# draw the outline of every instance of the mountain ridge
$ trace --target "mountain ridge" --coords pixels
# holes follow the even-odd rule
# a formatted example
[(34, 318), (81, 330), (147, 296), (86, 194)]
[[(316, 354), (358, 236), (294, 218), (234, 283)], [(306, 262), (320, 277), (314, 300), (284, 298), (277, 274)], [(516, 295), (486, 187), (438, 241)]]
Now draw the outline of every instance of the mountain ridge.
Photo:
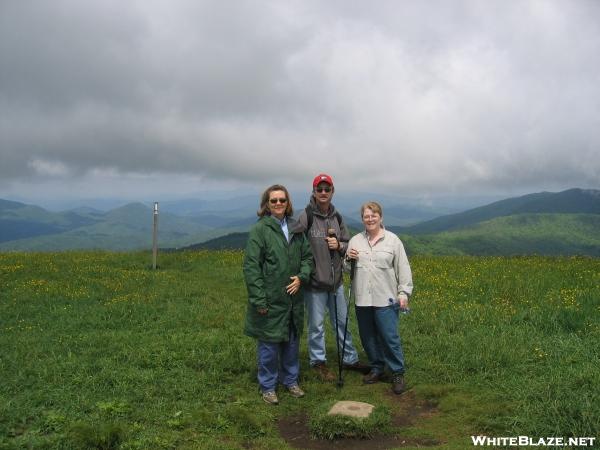
[(524, 213), (514, 215), (497, 217), (488, 221), (481, 222), (471, 227), (432, 234), (411, 235), (399, 234), (410, 254), (451, 255), (475, 255), (479, 256), (494, 255), (510, 256), (534, 254), (545, 255), (582, 255), (600, 257), (600, 214), (534, 213)]
[(429, 234), (463, 228), (480, 222), (498, 217), (527, 213), (573, 213), (600, 214), (600, 190), (574, 188), (556, 193), (544, 192), (529, 194), (523, 196), (510, 198), (491, 203), (480, 207), (470, 209), (463, 212), (442, 216), (412, 226), (400, 227), (402, 226), (389, 227), (392, 232), (408, 234)]
[[(131, 250), (151, 247), (153, 207), (141, 202), (132, 202), (105, 212), (84, 207), (61, 212), (49, 212), (38, 206), (0, 199), (0, 250), (33, 250), (40, 251), (95, 248), (111, 250)], [(407, 237), (407, 242), (422, 250), (431, 251), (430, 241), (444, 244), (442, 250), (446, 253), (448, 245), (458, 245), (458, 249), (465, 247), (460, 239), (444, 234), (477, 228), (479, 224), (502, 217), (515, 217), (528, 214), (560, 214), (600, 215), (600, 190), (574, 188), (556, 193), (543, 192), (505, 199), (458, 213), (441, 216), (410, 226), (386, 226), (389, 230)], [(209, 213), (199, 216), (179, 216), (162, 210), (159, 216), (159, 246), (166, 248), (242, 248), (243, 234), (257, 220), (253, 209), (252, 214), (240, 216), (237, 212)], [(516, 228), (526, 226), (517, 220), (503, 222), (508, 236)], [(383, 205), (385, 219), (389, 218), (386, 212), (395, 211), (399, 214), (412, 208), (403, 209), (392, 202), (392, 206)], [(361, 224), (352, 216), (344, 216), (347, 225), (354, 230), (361, 229)], [(557, 237), (560, 233), (550, 218), (540, 218)], [(571, 226), (581, 226), (591, 218), (569, 218)], [(593, 230), (586, 228), (586, 235), (580, 235), (580, 239), (594, 242)], [(471, 231), (473, 240), (476, 233), (488, 232), (485, 227), (479, 227), (479, 231)], [(477, 236), (481, 242), (487, 241), (485, 236)], [(543, 247), (561, 246), (539, 243)], [(553, 240), (552, 235), (546, 235), (547, 239)], [(530, 219), (529, 227), (534, 227)], [(572, 242), (573, 248), (577, 247), (576, 243)]]
[[(600, 256), (600, 190), (574, 188), (557, 193), (543, 192), (502, 200), (460, 213), (444, 216), (409, 227), (387, 227), (387, 229), (400, 235), (410, 253), (433, 254), (480, 254), (509, 255), (535, 253), (552, 255), (557, 254)], [(244, 236), (238, 233), (234, 236), (224, 236), (189, 247), (211, 249), (243, 248)], [(578, 230), (576, 236), (570, 236), (567, 230)]]

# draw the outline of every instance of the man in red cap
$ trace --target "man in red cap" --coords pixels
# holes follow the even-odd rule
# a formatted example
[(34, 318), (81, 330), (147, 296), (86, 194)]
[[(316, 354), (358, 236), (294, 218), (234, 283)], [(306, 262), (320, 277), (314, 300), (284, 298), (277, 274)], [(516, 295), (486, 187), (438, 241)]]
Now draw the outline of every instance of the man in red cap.
[(344, 349), (342, 358), (344, 368), (356, 370), (367, 374), (369, 367), (360, 363), (358, 354), (353, 344), (350, 330), (346, 331), (347, 306), (344, 294), (342, 272), (342, 263), (350, 236), (340, 214), (331, 202), (334, 192), (334, 184), (331, 176), (323, 173), (316, 176), (313, 181), (313, 189), (309, 204), (299, 215), (298, 222), (304, 228), (311, 245), (315, 266), (309, 285), (305, 287), (304, 294), (308, 323), (308, 349), (310, 364), (318, 373), (321, 379), (327, 381), (335, 381), (335, 375), (327, 368), (324, 322), (325, 316), (328, 310), (333, 329), (337, 331), (339, 349)]

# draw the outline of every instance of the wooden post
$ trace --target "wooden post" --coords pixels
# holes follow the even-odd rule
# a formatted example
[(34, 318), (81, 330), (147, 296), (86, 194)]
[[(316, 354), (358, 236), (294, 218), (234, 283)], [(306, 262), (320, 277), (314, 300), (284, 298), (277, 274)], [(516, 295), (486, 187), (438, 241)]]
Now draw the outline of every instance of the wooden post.
[(153, 265), (152, 263), (153, 270), (156, 270), (157, 264), (157, 255), (158, 251), (157, 244), (158, 216), (158, 202), (154, 202), (153, 225)]

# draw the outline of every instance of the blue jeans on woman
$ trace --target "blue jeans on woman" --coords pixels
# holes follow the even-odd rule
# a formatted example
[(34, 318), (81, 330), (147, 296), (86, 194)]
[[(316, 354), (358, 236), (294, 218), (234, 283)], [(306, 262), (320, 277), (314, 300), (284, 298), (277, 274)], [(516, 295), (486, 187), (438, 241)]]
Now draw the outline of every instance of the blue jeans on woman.
[(385, 307), (364, 307), (356, 306), (356, 311), (358, 326), (362, 344), (368, 357), (372, 372), (380, 374), (384, 372), (385, 365), (387, 365), (392, 373), (403, 374), (405, 370), (404, 357), (400, 337), (398, 333), (399, 311), (400, 307), (399, 304), (395, 304)]
[(300, 366), (299, 361), (299, 341), (297, 335), (292, 327), (290, 326), (289, 341), (274, 343), (258, 340), (257, 348), (258, 364), (258, 371), (257, 376), (259, 385), (262, 393), (275, 391), (278, 383), (279, 382), (288, 387), (298, 384), (299, 370)]
[[(347, 312), (347, 307), (344, 294), (344, 288), (341, 284), (335, 294), (331, 292), (305, 288), (304, 293), (304, 298), (308, 321), (308, 353), (311, 367), (312, 366), (326, 362), (325, 323), (325, 316), (328, 310), (332, 327), (335, 331), (336, 326), (335, 313), (337, 303), (337, 322), (338, 328), (337, 332), (340, 351), (343, 345)], [(343, 359), (343, 363), (350, 365), (358, 362), (359, 358), (358, 354), (353, 344), (352, 337), (349, 330), (347, 331)]]

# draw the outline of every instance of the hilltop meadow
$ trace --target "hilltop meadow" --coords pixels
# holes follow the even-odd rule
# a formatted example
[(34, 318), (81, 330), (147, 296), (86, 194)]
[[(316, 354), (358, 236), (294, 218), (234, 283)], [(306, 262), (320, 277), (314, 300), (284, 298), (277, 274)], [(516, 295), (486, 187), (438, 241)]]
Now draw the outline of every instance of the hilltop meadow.
[[(410, 314), (402, 317), (400, 326), (407, 363), (407, 392), (400, 396), (389, 395), (389, 383), (363, 387), (359, 374), (346, 372), (344, 387), (320, 382), (308, 367), (305, 340), (301, 347), (301, 384), (308, 394), (297, 400), (282, 392), (279, 407), (264, 405), (257, 390), (255, 342), (241, 333), (247, 300), (242, 275), (242, 251), (201, 251), (160, 253), (158, 270), (150, 270), (150, 253), (74, 252), (52, 253), (1, 253), (0, 263), (0, 449), (234, 449), (329, 448), (328, 438), (343, 439), (339, 448), (471, 448), (471, 436), (598, 437), (600, 419), (600, 259), (588, 257), (529, 257), (412, 256), (415, 287)], [(358, 400), (376, 405), (377, 421), (351, 433), (334, 435), (323, 418), (327, 409), (337, 400)], [(332, 340), (328, 351), (331, 364), (335, 364), (335, 346)]]

